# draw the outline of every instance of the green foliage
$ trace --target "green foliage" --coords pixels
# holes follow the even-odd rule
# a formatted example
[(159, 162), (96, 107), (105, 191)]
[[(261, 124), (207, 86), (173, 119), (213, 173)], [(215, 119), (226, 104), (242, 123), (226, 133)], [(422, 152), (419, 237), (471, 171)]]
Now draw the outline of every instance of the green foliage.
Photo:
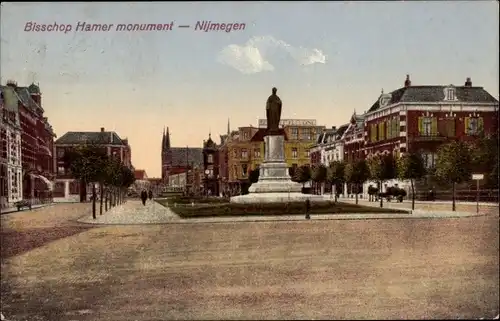
[[(291, 202), (289, 203), (274, 203), (236, 204), (232, 203), (218, 204), (196, 204), (192, 206), (188, 204), (184, 205), (180, 205), (173, 207), (169, 204), (171, 210), (181, 217), (186, 218), (225, 216), (241, 216), (264, 215), (301, 215), (305, 214), (305, 202)], [(408, 210), (398, 209), (384, 209), (345, 203), (338, 203), (325, 201), (320, 203), (315, 202), (311, 203), (309, 214), (332, 214), (365, 213), (395, 213), (408, 214)]]
[(322, 164), (318, 164), (313, 167), (311, 175), (311, 179), (315, 182), (321, 183), (326, 181), (327, 177), (327, 170), (326, 166)]
[(498, 187), (498, 165), (500, 161), (499, 154), (499, 141), (498, 136), (490, 136), (488, 137), (482, 137), (473, 143), (471, 147), (472, 152), (471, 154), (473, 171), (476, 173), (481, 173), (485, 174), (485, 182), (487, 186), (495, 188)]
[(377, 187), (370, 185), (368, 187), (368, 195), (376, 195), (379, 191), (379, 189)]
[(347, 183), (362, 184), (370, 178), (370, 172), (366, 161), (361, 159), (354, 163), (350, 163), (345, 166), (344, 173), (344, 178)]
[(471, 179), (472, 171), (472, 157), (470, 148), (465, 143), (458, 141), (454, 141), (438, 148), (435, 174), (441, 181), (445, 181), (453, 183), (461, 183)]
[(378, 181), (385, 181), (396, 177), (396, 163), (394, 158), (391, 153), (388, 155), (378, 155), (373, 157), (368, 161), (369, 175), (371, 179)]
[(420, 179), (426, 175), (426, 171), (423, 160), (419, 154), (410, 153), (404, 155), (398, 159), (397, 164), (397, 177), (402, 180), (412, 179), (416, 180)]
[(298, 167), (295, 173), (294, 174), (293, 180), (295, 181), (303, 184), (307, 182), (311, 179), (311, 171), (310, 167), (306, 165), (301, 165), (303, 166)]
[(106, 153), (96, 146), (88, 144), (90, 145), (86, 145), (80, 146), (68, 152), (65, 156), (64, 161), (74, 177), (86, 183), (95, 182), (99, 181), (104, 173), (104, 168), (106, 167), (107, 157)]
[(249, 175), (249, 179), (250, 183), (254, 183), (258, 182), (260, 174), (260, 168), (258, 167), (250, 171)]
[(329, 164), (331, 165), (328, 167), (327, 174), (327, 181), (331, 183), (332, 184), (343, 184), (345, 180), (345, 170), (346, 164), (343, 162), (339, 161), (335, 161)]

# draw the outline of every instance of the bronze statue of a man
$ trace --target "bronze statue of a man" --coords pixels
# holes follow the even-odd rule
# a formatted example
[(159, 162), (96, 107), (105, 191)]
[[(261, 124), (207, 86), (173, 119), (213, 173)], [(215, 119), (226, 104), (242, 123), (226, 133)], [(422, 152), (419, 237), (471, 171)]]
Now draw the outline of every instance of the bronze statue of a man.
[(272, 90), (272, 94), (267, 100), (266, 107), (267, 129), (267, 134), (270, 135), (279, 133), (279, 126), (281, 115), (282, 106), (282, 102), (280, 98), (276, 95), (277, 89), (275, 86)]

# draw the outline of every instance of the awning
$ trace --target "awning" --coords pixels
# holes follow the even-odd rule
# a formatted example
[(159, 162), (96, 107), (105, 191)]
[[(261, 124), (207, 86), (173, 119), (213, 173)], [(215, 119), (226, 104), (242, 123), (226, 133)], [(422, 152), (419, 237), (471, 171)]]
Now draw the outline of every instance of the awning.
[(47, 178), (41, 175), (30, 173), (30, 176), (37, 178), (38, 178), (44, 182), (47, 186), (49, 190), (49, 191), (53, 191), (53, 182), (52, 182)]

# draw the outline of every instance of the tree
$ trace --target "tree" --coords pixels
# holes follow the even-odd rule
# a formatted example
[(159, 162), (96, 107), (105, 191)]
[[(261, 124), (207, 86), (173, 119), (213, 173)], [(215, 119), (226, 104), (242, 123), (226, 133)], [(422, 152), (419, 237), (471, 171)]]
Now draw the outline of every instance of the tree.
[[(368, 165), (370, 176), (370, 178), (378, 182), (380, 187), (378, 191), (382, 192), (383, 182), (387, 180), (392, 179), (396, 177), (396, 165), (395, 160), (392, 154), (386, 155), (378, 155), (373, 157), (368, 161)], [(384, 198), (380, 197), (380, 207), (383, 207), (383, 199)]]
[(319, 183), (320, 185), (321, 194), (322, 194), (323, 188), (323, 184), (326, 180), (327, 176), (327, 170), (326, 166), (322, 164), (318, 164), (313, 167), (311, 171), (311, 178), (315, 183)]
[(344, 177), (346, 182), (350, 183), (355, 185), (356, 192), (355, 194), (356, 204), (358, 204), (358, 198), (359, 186), (366, 182), (370, 176), (369, 168), (365, 160), (361, 159), (353, 163), (349, 163), (345, 166), (344, 173)]
[(444, 145), (439, 148), (437, 154), (436, 168), (435, 172), (438, 179), (452, 183), (452, 211), (456, 211), (456, 204), (455, 200), (456, 196), (456, 184), (462, 183), (471, 179), (472, 171), (472, 161), (473, 161), (470, 148), (465, 143), (458, 141), (454, 141)]
[(257, 183), (259, 179), (260, 173), (260, 169), (261, 168), (257, 167), (256, 168), (250, 171), (249, 175), (249, 179), (250, 183)]
[(414, 181), (420, 179), (426, 175), (426, 171), (423, 160), (419, 154), (409, 153), (402, 156), (397, 162), (397, 175), (399, 179), (404, 180), (410, 180), (411, 189), (412, 193), (412, 210), (416, 209), (415, 208), (415, 196)]
[(485, 136), (481, 137), (474, 142), (471, 147), (472, 153), (471, 152), (472, 157), (473, 171), (477, 173), (485, 173), (485, 185), (489, 188), (498, 188), (498, 164), (500, 160), (499, 157), (499, 144), (498, 135), (494, 135), (492, 136)]
[(107, 160), (107, 155), (100, 147), (94, 144), (84, 144), (86, 145), (79, 146), (65, 155), (65, 160), (74, 178), (80, 180), (82, 189), (80, 197), (80, 202), (85, 200), (83, 194), (88, 183), (92, 183), (92, 214), (94, 219), (96, 219), (96, 194), (95, 183), (101, 179)]
[(294, 175), (293, 180), (299, 183), (303, 184), (303, 189), (305, 184), (305, 183), (309, 181), (311, 178), (311, 171), (310, 167), (306, 165), (301, 165), (303, 166), (298, 167), (295, 172)]
[(332, 190), (332, 194), (334, 191), (334, 186), (335, 188), (335, 201), (337, 201), (337, 194), (338, 196), (337, 190), (338, 186), (343, 184), (345, 181), (345, 168), (346, 164), (344, 162), (340, 161), (335, 161), (331, 163), (330, 164), (327, 171), (327, 181), (331, 184)]

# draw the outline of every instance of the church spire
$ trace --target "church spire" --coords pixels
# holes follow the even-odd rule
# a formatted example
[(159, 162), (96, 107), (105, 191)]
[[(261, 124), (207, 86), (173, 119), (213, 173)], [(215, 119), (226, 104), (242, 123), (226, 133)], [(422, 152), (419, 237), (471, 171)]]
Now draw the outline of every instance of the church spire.
[(164, 151), (165, 141), (165, 127), (164, 125), (162, 137), (162, 142), (161, 144), (162, 148), (162, 152)]
[(230, 135), (230, 121), (228, 117), (227, 130), (227, 135)]
[(169, 127), (167, 127), (165, 142), (165, 147), (166, 149), (170, 149), (171, 145), (170, 147), (170, 140)]

